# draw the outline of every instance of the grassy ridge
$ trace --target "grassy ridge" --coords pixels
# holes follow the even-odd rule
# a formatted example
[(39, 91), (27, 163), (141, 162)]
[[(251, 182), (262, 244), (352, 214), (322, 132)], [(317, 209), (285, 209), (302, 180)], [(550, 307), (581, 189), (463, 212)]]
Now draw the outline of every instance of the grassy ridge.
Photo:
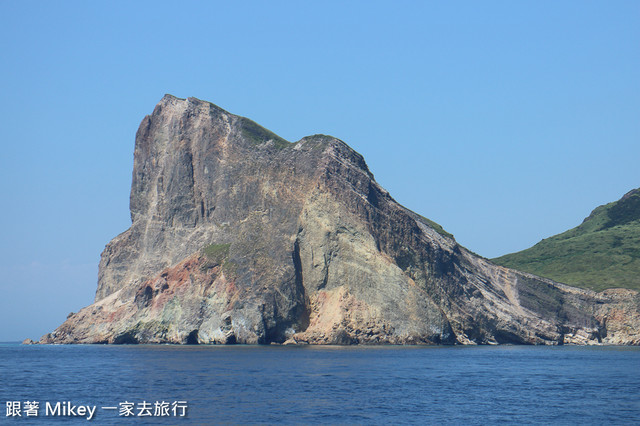
[(421, 219), (425, 222), (432, 228), (441, 235), (445, 236), (449, 238), (454, 239), (454, 235), (448, 232), (439, 224), (421, 215), (419, 215)]
[(621, 287), (640, 290), (640, 189), (634, 189), (618, 201), (597, 208), (577, 227), (552, 237), (545, 239), (531, 248), (494, 259), (495, 263), (508, 267), (528, 272), (579, 287), (600, 291), (609, 288)]
[(242, 136), (255, 145), (259, 145), (268, 141), (272, 140), (276, 148), (281, 149), (292, 145), (294, 145), (269, 130), (246, 118), (240, 117), (241, 128)]

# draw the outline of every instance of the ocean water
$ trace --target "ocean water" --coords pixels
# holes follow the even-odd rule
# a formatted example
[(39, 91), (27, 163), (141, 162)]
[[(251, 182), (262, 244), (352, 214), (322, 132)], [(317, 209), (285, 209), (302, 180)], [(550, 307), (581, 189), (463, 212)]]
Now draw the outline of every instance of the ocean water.
[[(91, 424), (369, 424), (483, 424), (506, 423), (531, 424), (640, 424), (640, 347), (539, 347), (517, 346), (481, 347), (345, 347), (125, 345), (25, 346), (13, 343), (0, 345), (0, 424), (86, 423), (86, 417), (64, 417), (46, 412), (46, 404), (69, 401), (74, 405), (97, 406)], [(26, 401), (38, 403), (38, 416), (26, 416)], [(155, 407), (148, 411), (143, 408), (156, 405), (168, 408), (168, 416), (156, 416)], [(128, 402), (134, 416), (120, 416), (120, 411)], [(13, 415), (19, 401), (21, 417), (7, 416), (9, 402)], [(186, 416), (181, 416), (180, 406), (186, 406)], [(141, 411), (151, 417), (137, 416)]]

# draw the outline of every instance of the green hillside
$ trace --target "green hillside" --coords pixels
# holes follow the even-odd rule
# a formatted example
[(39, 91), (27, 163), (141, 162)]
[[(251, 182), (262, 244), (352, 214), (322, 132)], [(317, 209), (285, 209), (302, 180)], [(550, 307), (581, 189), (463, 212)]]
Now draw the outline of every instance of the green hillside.
[(497, 264), (531, 273), (575, 286), (599, 291), (609, 288), (621, 287), (640, 290), (640, 188), (629, 192), (618, 201), (598, 207), (577, 227), (558, 235), (543, 240), (529, 249), (497, 258), (492, 260)]

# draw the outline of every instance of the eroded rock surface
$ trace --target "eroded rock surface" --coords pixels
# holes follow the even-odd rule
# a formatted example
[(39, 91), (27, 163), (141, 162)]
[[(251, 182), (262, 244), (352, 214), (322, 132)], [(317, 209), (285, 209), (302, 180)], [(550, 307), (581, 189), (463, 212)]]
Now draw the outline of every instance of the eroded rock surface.
[(397, 204), (375, 181), (361, 156), (337, 138), (317, 134), (291, 144), (251, 121), (194, 98), (180, 99), (167, 94), (142, 122), (136, 136), (131, 197), (131, 227), (108, 243), (101, 257), (95, 302), (67, 319), (58, 329), (40, 339), (42, 343), (170, 343), (425, 344), (486, 344), (509, 343), (554, 344), (640, 344), (640, 297), (636, 291), (589, 292), (498, 266), (467, 251), (448, 236), (432, 228), (429, 221)]

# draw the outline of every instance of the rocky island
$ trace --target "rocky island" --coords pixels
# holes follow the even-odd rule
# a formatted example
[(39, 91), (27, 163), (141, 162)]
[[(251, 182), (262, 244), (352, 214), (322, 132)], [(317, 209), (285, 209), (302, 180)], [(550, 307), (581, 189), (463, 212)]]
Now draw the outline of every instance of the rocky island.
[(107, 245), (100, 259), (98, 285), (94, 303), (67, 318), (56, 330), (42, 337), (39, 343), (89, 343), (272, 344), (640, 344), (640, 294), (630, 289), (611, 289), (599, 293), (573, 287), (497, 265), (465, 249), (435, 223), (401, 206), (375, 181), (362, 156), (334, 136), (313, 135), (291, 144), (250, 120), (229, 113), (209, 102), (166, 95), (142, 122), (136, 136), (130, 206), (132, 225)]

